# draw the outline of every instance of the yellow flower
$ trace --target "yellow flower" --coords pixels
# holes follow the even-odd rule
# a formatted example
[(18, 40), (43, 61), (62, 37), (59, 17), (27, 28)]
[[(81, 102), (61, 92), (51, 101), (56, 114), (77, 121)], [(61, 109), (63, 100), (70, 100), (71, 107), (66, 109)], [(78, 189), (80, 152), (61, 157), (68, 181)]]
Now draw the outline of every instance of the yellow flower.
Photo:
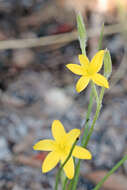
[(98, 73), (102, 67), (103, 64), (104, 50), (100, 50), (100, 51), (96, 53), (91, 62), (90, 63), (88, 59), (85, 55), (81, 54), (79, 56), (80, 65), (74, 64), (68, 64), (66, 65), (68, 69), (72, 71), (74, 73), (78, 75), (81, 75), (81, 77), (78, 81), (76, 85), (76, 88), (77, 92), (80, 92), (86, 88), (90, 80), (91, 80), (95, 83), (100, 86), (102, 86), (106, 88), (109, 88), (109, 85), (107, 79), (105, 77)]
[[(64, 127), (60, 121), (58, 120), (54, 120), (52, 124), (52, 134), (54, 138), (54, 140), (48, 139), (42, 140), (36, 143), (33, 147), (34, 150), (45, 151), (51, 151), (47, 156), (44, 161), (42, 167), (42, 172), (46, 173), (55, 167), (60, 160), (62, 164), (66, 159), (67, 157), (68, 156), (73, 144), (75, 141), (78, 136), (79, 138), (80, 132), (80, 130), (78, 129), (72, 129), (70, 132), (66, 133)], [(91, 159), (91, 153), (86, 149), (76, 145), (73, 150), (72, 155), (63, 168), (66, 175), (69, 179), (72, 179), (74, 175), (74, 167), (73, 156), (77, 158), (84, 159)]]

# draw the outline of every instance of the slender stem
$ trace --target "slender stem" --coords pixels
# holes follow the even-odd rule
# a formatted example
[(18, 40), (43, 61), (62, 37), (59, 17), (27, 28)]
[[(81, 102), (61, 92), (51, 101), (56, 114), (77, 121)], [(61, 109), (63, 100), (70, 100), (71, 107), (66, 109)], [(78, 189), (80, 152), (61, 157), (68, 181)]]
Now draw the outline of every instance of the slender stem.
[(67, 177), (65, 177), (65, 178), (62, 190), (65, 190), (66, 188), (66, 186), (68, 182), (69, 181)]
[(62, 190), (63, 190), (65, 184), (66, 178), (64, 171), (62, 169), (60, 177), (61, 178), (61, 182)]
[[(73, 181), (73, 180), (74, 179), (70, 180), (70, 182), (68, 186), (68, 190), (71, 190), (72, 185)], [(73, 158), (74, 162), (74, 166), (75, 164), (75, 158)]]
[(76, 190), (76, 188), (78, 181), (80, 169), (80, 164), (81, 160), (78, 160), (78, 162), (76, 166), (75, 172), (75, 176), (72, 184), (71, 190)]
[(90, 130), (88, 135), (86, 139), (86, 141), (84, 146), (86, 147), (93, 132), (94, 128), (94, 126), (98, 118), (101, 108), (102, 104), (102, 100), (104, 95), (105, 88), (103, 86), (100, 93), (99, 100), (97, 106), (97, 107), (94, 117)]
[(88, 134), (89, 132), (89, 122), (87, 122), (85, 126), (84, 132), (81, 142), (82, 147), (84, 147), (85, 142)]
[[(83, 140), (84, 144), (81, 145), (85, 148), (86, 147), (93, 132), (95, 123), (96, 123), (96, 119), (97, 120), (101, 109), (102, 101), (104, 95), (104, 91), (105, 89), (103, 86), (100, 93), (99, 100), (97, 106), (96, 112), (91, 126), (88, 136), (86, 138), (85, 143)], [(76, 166), (75, 175), (72, 186), (72, 190), (76, 190), (76, 188), (78, 180), (80, 168), (80, 160), (78, 160), (78, 162)]]
[(86, 117), (85, 125), (87, 122), (88, 120), (89, 122), (90, 115), (92, 110), (93, 100), (93, 89), (92, 89), (90, 94), (90, 98), (87, 112)]
[(106, 88), (102, 87), (99, 98), (100, 103), (102, 104), (102, 102), (104, 94), (105, 89)]
[(97, 106), (97, 107), (93, 121), (88, 135), (86, 139), (84, 147), (85, 146), (86, 147), (93, 132), (94, 128), (94, 126), (99, 115), (99, 114), (101, 107), (99, 103)]
[[(88, 143), (94, 128), (94, 125), (98, 117), (99, 111), (99, 106), (98, 109), (96, 111), (94, 119), (92, 125), (90, 129), (90, 131), (83, 146), (84, 147), (86, 147)], [(76, 190), (76, 188), (78, 180), (80, 168), (80, 160), (78, 160), (78, 162), (76, 166), (75, 175), (75, 176), (72, 186), (72, 190)]]
[(92, 82), (94, 81), (91, 82), (94, 95), (96, 99), (96, 103), (98, 104), (99, 103), (99, 99), (97, 90), (95, 84)]
[(61, 172), (63, 168), (67, 162), (70, 158), (72, 154), (74, 148), (79, 138), (77, 138), (74, 142), (71, 149), (69, 154), (64, 162), (59, 169), (56, 177), (56, 181), (55, 188), (53, 189), (57, 190), (58, 189), (58, 185)]
[[(93, 100), (94, 95), (93, 90), (93, 88), (91, 88), (91, 90), (89, 102), (88, 108), (86, 116), (85, 127), (84, 128), (84, 132), (81, 143), (83, 147), (83, 145), (84, 144), (87, 134), (88, 134), (89, 124), (90, 115), (92, 110)], [(69, 190), (71, 190), (75, 187), (76, 187), (78, 180), (80, 168), (80, 161), (79, 159), (77, 165), (76, 163), (75, 175), (73, 179), (70, 183), (69, 186)]]
[(112, 169), (107, 173), (101, 181), (97, 184), (93, 190), (99, 190), (100, 188), (103, 184), (108, 178), (109, 176), (110, 178), (110, 174), (111, 175), (124, 163), (127, 159), (127, 155), (125, 155)]
[[(75, 175), (74, 178), (71, 188), (71, 190), (76, 190), (76, 188), (78, 181), (80, 169), (80, 164), (81, 160), (78, 160), (75, 171)], [(88, 132), (89, 126), (89, 122), (87, 122), (85, 126), (86, 131), (85, 129), (84, 133), (81, 143), (82, 146), (85, 147), (86, 141), (87, 140), (85, 140), (87, 136), (89, 133), (88, 134), (89, 130)], [(92, 107), (91, 108), (92, 110)]]
[[(73, 182), (71, 185), (71, 188), (68, 190), (73, 190), (74, 189), (75, 190), (77, 185), (79, 176), (80, 168), (80, 164), (81, 160), (78, 160), (75, 171), (75, 174)], [(86, 147), (84, 146), (85, 144), (85, 140), (88, 133), (89, 125), (88, 121), (85, 126), (85, 130), (86, 129), (83, 136), (81, 143), (82, 147)]]
[(73, 179), (72, 179), (69, 184), (68, 189), (68, 190), (72, 190)]
[(63, 190), (66, 190), (66, 186), (68, 181), (68, 178), (66, 176), (64, 183)]

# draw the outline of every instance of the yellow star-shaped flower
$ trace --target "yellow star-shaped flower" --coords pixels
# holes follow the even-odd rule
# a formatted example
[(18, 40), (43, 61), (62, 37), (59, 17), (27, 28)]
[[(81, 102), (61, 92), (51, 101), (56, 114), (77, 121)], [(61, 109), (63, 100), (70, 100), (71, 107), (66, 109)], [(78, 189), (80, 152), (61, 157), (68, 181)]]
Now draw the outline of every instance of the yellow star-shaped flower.
[(91, 80), (96, 84), (100, 86), (102, 86), (106, 88), (109, 88), (109, 85), (107, 79), (105, 77), (98, 73), (102, 67), (103, 64), (104, 50), (100, 50), (100, 51), (96, 53), (91, 62), (90, 63), (87, 57), (88, 56), (82, 55), (84, 54), (79, 55), (79, 57), (80, 65), (74, 64), (68, 64), (66, 65), (68, 69), (72, 71), (74, 73), (78, 75), (82, 75), (80, 79), (78, 81), (76, 85), (76, 91), (79, 92), (80, 92), (86, 88), (90, 80)]
[[(45, 151), (51, 151), (47, 156), (44, 161), (42, 167), (42, 172), (46, 173), (55, 167), (60, 160), (62, 164), (64, 162), (69, 154), (73, 144), (75, 142), (76, 138), (78, 138), (80, 134), (80, 130), (78, 129), (72, 129), (70, 132), (66, 133), (64, 127), (60, 121), (58, 120), (54, 120), (52, 124), (52, 134), (54, 138), (54, 140), (48, 139), (37, 142), (33, 147), (34, 150)], [(84, 159), (91, 159), (91, 153), (86, 149), (76, 145), (73, 150), (72, 155), (63, 168), (66, 175), (69, 179), (72, 179), (74, 175), (74, 167), (73, 156), (77, 158)]]

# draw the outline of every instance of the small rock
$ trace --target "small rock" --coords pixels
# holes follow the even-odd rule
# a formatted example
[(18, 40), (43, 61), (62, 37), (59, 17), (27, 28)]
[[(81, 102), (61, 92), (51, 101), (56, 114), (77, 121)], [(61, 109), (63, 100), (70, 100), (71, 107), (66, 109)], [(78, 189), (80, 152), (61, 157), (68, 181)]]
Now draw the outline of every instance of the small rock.
[(45, 101), (49, 106), (50, 104), (51, 110), (53, 106), (54, 108), (54, 110), (57, 111), (64, 111), (68, 109), (72, 103), (72, 102), (71, 98), (66, 95), (61, 89), (57, 88), (55, 88), (47, 90), (44, 96)]
[(11, 158), (11, 152), (9, 151), (7, 142), (5, 138), (4, 137), (0, 137), (0, 160), (7, 160)]
[(23, 49), (21, 50), (16, 50), (14, 53), (13, 62), (15, 66), (19, 68), (23, 68), (27, 66), (32, 62), (33, 62), (34, 58), (34, 52), (33, 54), (32, 50), (27, 49)]
[(4, 93), (1, 98), (1, 102), (5, 105), (10, 105), (16, 107), (22, 107), (26, 104), (25, 103), (22, 99), (17, 98), (19, 97), (14, 97)]
[(16, 184), (13, 188), (12, 190), (23, 190), (23, 188), (22, 188), (18, 185)]

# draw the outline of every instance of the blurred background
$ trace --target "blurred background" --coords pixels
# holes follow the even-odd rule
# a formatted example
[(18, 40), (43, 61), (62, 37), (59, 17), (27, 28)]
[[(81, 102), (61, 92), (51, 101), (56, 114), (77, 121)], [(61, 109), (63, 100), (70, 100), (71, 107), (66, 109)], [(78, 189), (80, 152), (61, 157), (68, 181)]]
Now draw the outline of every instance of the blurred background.
[[(82, 161), (81, 172), (77, 190), (91, 190), (95, 185), (105, 174), (110, 169), (127, 153), (127, 56), (127, 24), (126, 20), (127, 10), (127, 0), (35, 0), (1, 0), (0, 3), (0, 190), (53, 190), (55, 175), (57, 170), (55, 169), (46, 174), (41, 174), (41, 165), (47, 153), (33, 151), (32, 146), (39, 140), (45, 138), (51, 138), (51, 124), (54, 119), (59, 119), (64, 125), (67, 131), (73, 128), (77, 128), (81, 129), (84, 123), (88, 104), (90, 90), (89, 88), (78, 95), (75, 90), (75, 85), (78, 77), (66, 69), (65, 65), (69, 63), (78, 63), (77, 55), (81, 53), (77, 37), (75, 12), (80, 11), (84, 18), (88, 34), (87, 49), (87, 54), (90, 59), (97, 51), (99, 35), (101, 29), (102, 23), (105, 23), (103, 45), (103, 49), (106, 48), (110, 49), (113, 65), (113, 72), (110, 81), (110, 89), (106, 91), (100, 116), (96, 124), (95, 130), (89, 143), (88, 146), (93, 155), (92, 161)], [(127, 190), (127, 161), (106, 183), (101, 190)], [(94, 103), (93, 115), (96, 107)]]

